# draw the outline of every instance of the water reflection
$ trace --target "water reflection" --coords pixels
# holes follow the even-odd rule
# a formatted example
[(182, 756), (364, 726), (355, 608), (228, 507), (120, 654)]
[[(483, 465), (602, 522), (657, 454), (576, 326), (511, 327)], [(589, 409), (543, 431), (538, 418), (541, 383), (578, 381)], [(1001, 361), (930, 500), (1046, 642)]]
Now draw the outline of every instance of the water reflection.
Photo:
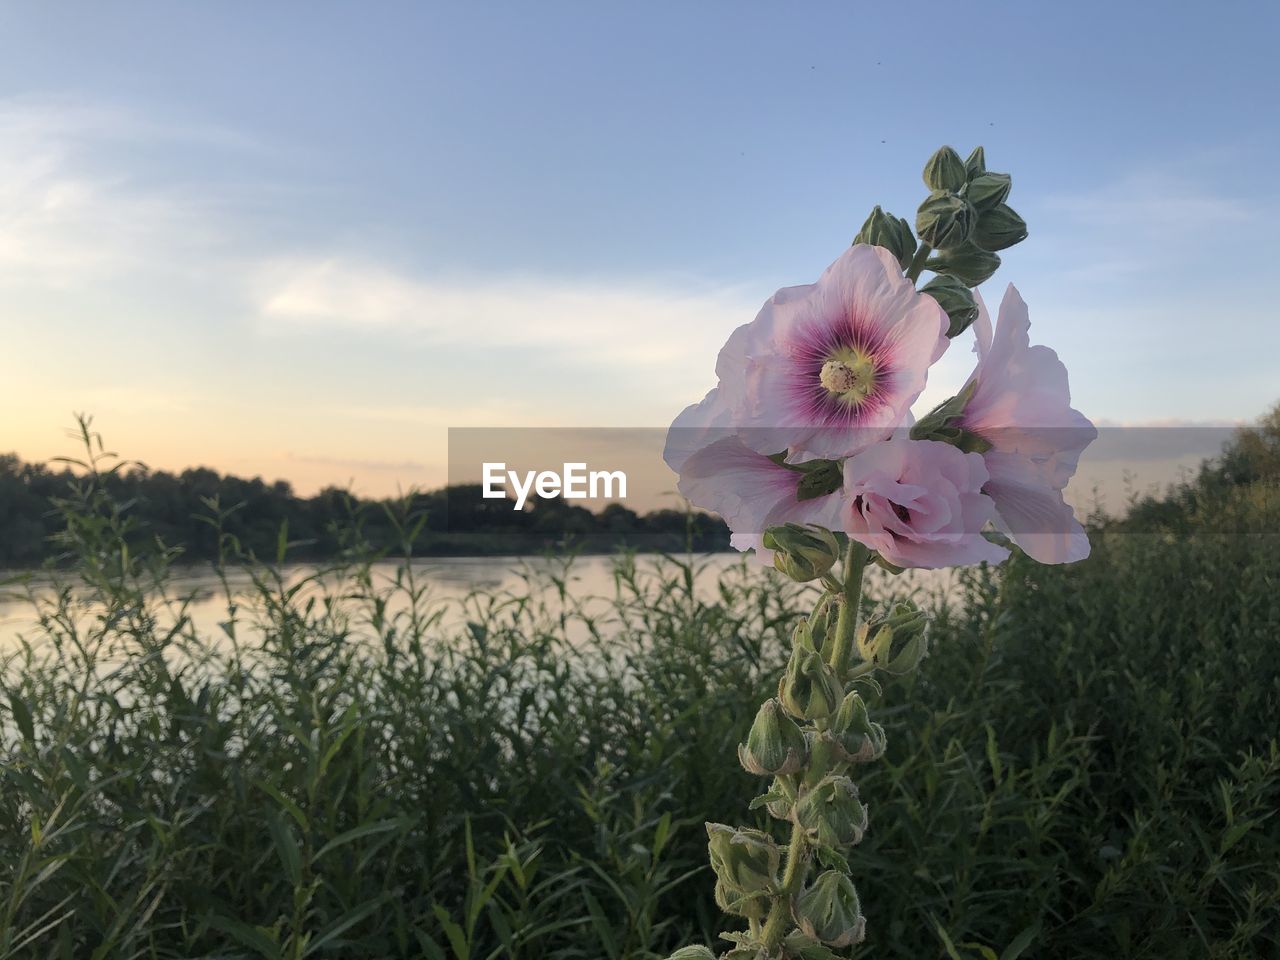
[[(590, 598), (614, 596), (617, 557), (591, 556), (572, 559), (525, 557), (433, 558), (412, 561), (412, 575), (425, 587), (428, 604), (439, 615), (442, 629), (461, 626), (466, 621), (465, 601), (477, 593), (496, 595), (512, 593), (528, 594), (554, 611), (560, 604), (560, 582), (566, 595), (583, 604)], [(169, 582), (168, 596), (186, 602), (185, 612), (198, 634), (205, 637), (221, 636), (228, 613), (228, 596), (223, 583), (208, 566), (175, 568)], [(11, 649), (21, 635), (33, 640), (39, 631), (30, 599), (15, 596), (12, 587), (0, 591), (0, 650)], [(868, 585), (871, 592), (950, 591), (955, 583), (951, 571), (911, 571), (890, 580), (885, 573), (875, 570)], [(745, 562), (737, 553), (696, 557), (695, 591), (702, 599), (714, 599), (722, 573)], [(247, 571), (235, 571), (228, 576), (227, 588), (240, 608), (242, 634), (252, 628), (253, 582)], [(372, 566), (375, 587), (384, 588), (392, 583), (404, 564), (386, 561)], [(315, 565), (296, 565), (283, 569), (286, 582), (297, 583), (317, 573)], [(53, 598), (52, 585), (44, 575), (34, 574), (30, 590), (43, 601)], [(642, 555), (635, 560), (641, 577), (653, 575), (662, 558)], [(330, 576), (323, 591), (340, 597), (351, 589)], [(399, 592), (393, 596), (386, 612), (390, 616), (407, 607), (407, 598)], [(85, 607), (80, 613), (87, 622), (94, 612)], [(173, 604), (170, 622), (177, 616), (178, 605)], [(781, 576), (763, 569), (758, 576)]]

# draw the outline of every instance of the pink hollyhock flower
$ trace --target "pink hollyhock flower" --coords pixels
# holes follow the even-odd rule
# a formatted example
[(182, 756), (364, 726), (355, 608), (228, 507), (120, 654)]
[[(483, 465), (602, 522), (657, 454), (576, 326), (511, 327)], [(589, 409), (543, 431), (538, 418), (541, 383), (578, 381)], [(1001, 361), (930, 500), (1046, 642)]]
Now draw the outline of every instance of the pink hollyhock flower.
[(788, 522), (817, 524), (831, 530), (840, 530), (840, 497), (837, 492), (803, 501), (798, 500), (799, 485), (805, 474), (751, 449), (725, 423), (726, 411), (715, 388), (701, 403), (689, 407), (678, 416), (668, 433), (664, 459), (679, 474), (678, 489), (693, 505), (718, 513), (731, 530), (731, 544), (740, 551), (755, 550), (756, 561), (771, 565), (773, 552), (762, 546), (761, 539), (767, 528)]
[(980, 310), (975, 326), (978, 363), (965, 389), (972, 390), (957, 424), (992, 445), (983, 455), (990, 478), (984, 489), (996, 504), (997, 527), (1007, 533), (1027, 554), (1043, 564), (1072, 562), (1088, 556), (1090, 548), (1085, 532), (1061, 493), (1074, 473), (1082, 451), (1098, 436), (1090, 420), (1071, 407), (1067, 371), (1052, 348), (1029, 344), (1029, 312), (1015, 287), (1009, 285), (1001, 304), (995, 332), (981, 296), (977, 297)]
[(928, 367), (947, 349), (948, 316), (932, 297), (918, 293), (887, 249), (857, 244), (840, 256), (815, 284), (781, 289), (764, 306), (754, 320), (733, 332), (719, 356), (716, 367), (719, 383), (717, 402), (722, 423), (733, 428), (748, 448), (767, 456), (785, 452), (791, 460), (845, 457), (887, 436), (905, 421), (910, 407), (925, 386)]
[(962, 451), (946, 442), (898, 437), (872, 445), (844, 462), (842, 526), (849, 536), (871, 549), (896, 566), (934, 568), (987, 561), (997, 563), (1008, 557), (1008, 550), (986, 540), (980, 532), (985, 524), (995, 518), (995, 504), (981, 492), (989, 477), (981, 455)]

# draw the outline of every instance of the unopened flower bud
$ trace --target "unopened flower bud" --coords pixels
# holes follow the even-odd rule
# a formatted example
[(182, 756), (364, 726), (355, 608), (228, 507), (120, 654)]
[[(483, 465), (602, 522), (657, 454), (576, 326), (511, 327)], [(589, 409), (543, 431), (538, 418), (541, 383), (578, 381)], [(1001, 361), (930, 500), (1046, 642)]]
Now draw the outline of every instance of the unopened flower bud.
[(667, 958), (667, 960), (716, 960), (715, 955), (712, 951), (704, 946), (686, 946), (678, 950)]
[(786, 713), (776, 699), (769, 699), (760, 708), (749, 732), (746, 743), (738, 745), (738, 753), (741, 764), (748, 772), (763, 776), (791, 774), (803, 769), (808, 752), (803, 731)]
[(860, 943), (865, 938), (865, 922), (855, 888), (847, 876), (835, 870), (828, 870), (821, 874), (805, 889), (792, 899), (792, 911), (795, 922), (803, 933), (831, 947), (839, 949)]
[(820, 846), (836, 849), (861, 842), (868, 824), (867, 808), (860, 802), (857, 787), (849, 778), (842, 776), (828, 776), (803, 793), (795, 805), (793, 812), (794, 821), (803, 829), (811, 841)]
[(833, 719), (827, 734), (836, 746), (838, 755), (847, 762), (860, 763), (874, 761), (884, 754), (886, 743), (885, 733), (882, 726), (870, 720), (865, 703), (857, 692), (851, 691), (845, 698)]
[(778, 820), (789, 820), (794, 803), (788, 790), (780, 785), (780, 781), (775, 778), (769, 792), (771, 799), (767, 800), (764, 805), (769, 814)]
[(993, 208), (1006, 201), (1011, 189), (1011, 178), (1009, 174), (985, 172), (969, 181), (966, 197), (976, 210), (984, 212)]
[(967, 181), (965, 165), (955, 150), (949, 146), (943, 146), (931, 156), (924, 167), (923, 178), (926, 185), (931, 191), (944, 191), (957, 192)]
[(983, 146), (976, 146), (965, 161), (966, 177), (970, 180), (986, 172), (985, 153)]
[(768, 909), (768, 897), (777, 892), (781, 850), (768, 834), (758, 830), (731, 827), (723, 824), (706, 823), (711, 866), (717, 876), (717, 899), (723, 909), (741, 916), (760, 916)]
[(904, 271), (910, 263), (916, 249), (916, 241), (908, 221), (903, 218), (897, 218), (885, 212), (877, 204), (854, 239), (854, 244), (866, 244), (881, 247), (888, 250), (898, 261)]
[(934, 272), (954, 277), (967, 287), (976, 287), (991, 277), (1000, 265), (1000, 258), (997, 254), (984, 250), (972, 243), (966, 243), (960, 246), (940, 251), (926, 261), (925, 268)]
[(832, 568), (840, 553), (840, 546), (833, 532), (819, 526), (787, 523), (783, 525), (768, 528), (763, 535), (763, 546), (773, 551), (773, 563), (778, 570), (797, 582), (806, 582), (822, 576)]
[(954, 338), (964, 331), (976, 320), (979, 311), (973, 294), (960, 280), (950, 276), (940, 275), (933, 278), (921, 287), (921, 292), (933, 297), (947, 314), (951, 321), (946, 334), (948, 338)]
[(889, 613), (872, 616), (859, 630), (855, 638), (859, 654), (864, 661), (874, 664), (876, 668), (892, 674), (905, 674), (914, 669), (927, 653), (927, 616), (912, 604), (904, 602), (896, 604)]
[(762, 946), (752, 945), (740, 945), (721, 955), (721, 960), (771, 960), (770, 956)]
[(833, 672), (821, 655), (814, 647), (807, 622), (802, 620), (797, 626), (793, 639), (793, 650), (783, 677), (780, 682), (778, 699), (792, 716), (802, 719), (814, 720), (827, 717), (836, 709), (842, 697), (842, 692)]
[(968, 238), (976, 220), (975, 210), (966, 199), (948, 191), (935, 191), (919, 206), (916, 222), (916, 231), (923, 242), (936, 249), (949, 249), (963, 244)]
[(1025, 221), (1008, 204), (1003, 203), (981, 214), (972, 236), (973, 243), (986, 251), (999, 251), (1012, 246), (1027, 238), (1027, 227)]
[(813, 645), (825, 659), (829, 661), (835, 637), (835, 629), (838, 616), (838, 606), (832, 594), (824, 594), (807, 620)]

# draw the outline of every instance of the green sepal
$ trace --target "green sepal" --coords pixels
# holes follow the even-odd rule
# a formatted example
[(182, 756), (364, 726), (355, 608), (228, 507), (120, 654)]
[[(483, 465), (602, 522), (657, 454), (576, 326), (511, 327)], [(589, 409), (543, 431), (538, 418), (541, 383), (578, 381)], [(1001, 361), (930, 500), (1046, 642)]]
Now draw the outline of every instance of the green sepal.
[(967, 178), (966, 167), (956, 151), (951, 146), (942, 146), (930, 157), (923, 170), (923, 180), (930, 191), (958, 191), (965, 185)]
[(784, 947), (787, 955), (802, 960), (841, 960), (838, 956), (827, 947), (816, 940), (797, 930), (785, 936)]
[(992, 448), (991, 442), (977, 434), (963, 428), (962, 423), (964, 410), (976, 389), (976, 382), (970, 382), (959, 393), (940, 404), (918, 421), (910, 430), (910, 438), (916, 440), (936, 440), (948, 443), (967, 453), (984, 453)]
[(991, 277), (999, 267), (1001, 260), (997, 254), (984, 250), (972, 243), (966, 242), (956, 247), (940, 250), (926, 261), (925, 269), (941, 274), (952, 276), (959, 280), (967, 287), (976, 287)]
[(1026, 239), (1028, 235), (1027, 226), (1022, 217), (1004, 202), (981, 214), (973, 231), (971, 238), (975, 245), (987, 251), (1000, 251), (1016, 245)]
[(797, 486), (797, 501), (802, 502), (831, 494), (840, 489), (843, 484), (843, 472), (839, 462), (828, 460), (812, 460), (801, 464), (789, 465), (802, 471), (803, 475)]
[(951, 192), (938, 190), (932, 193), (923, 201), (918, 209), (916, 221), (916, 233), (925, 244), (937, 249), (948, 249), (959, 246), (967, 240), (977, 220), (976, 211), (967, 199)]
[(978, 146), (973, 149), (965, 161), (967, 179), (971, 180), (980, 175), (986, 173), (985, 152), (983, 146)]
[(966, 198), (979, 213), (992, 209), (1006, 201), (1011, 190), (1011, 179), (1010, 174), (985, 172), (970, 180), (967, 187)]
[(971, 326), (979, 314), (979, 309), (973, 294), (961, 281), (954, 277), (945, 275), (937, 275), (920, 288), (920, 292), (928, 295), (933, 298), (948, 316), (949, 325), (945, 335), (952, 340)]
[(898, 261), (904, 271), (909, 265), (916, 249), (916, 241), (910, 225), (904, 218), (898, 218), (884, 211), (878, 204), (873, 209), (854, 239), (853, 244), (867, 244), (887, 249)]

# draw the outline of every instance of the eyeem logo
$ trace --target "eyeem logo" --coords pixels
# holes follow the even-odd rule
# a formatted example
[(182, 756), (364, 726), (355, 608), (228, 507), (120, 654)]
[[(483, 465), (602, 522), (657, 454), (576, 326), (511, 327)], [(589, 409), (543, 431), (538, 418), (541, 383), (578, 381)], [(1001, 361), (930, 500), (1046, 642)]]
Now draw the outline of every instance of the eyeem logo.
[(625, 499), (627, 480), (624, 471), (588, 471), (586, 463), (564, 463), (562, 472), (550, 471), (527, 471), (521, 476), (516, 470), (509, 470), (504, 462), (486, 462), (482, 464), (484, 480), (482, 494), (484, 498), (506, 498), (508, 482), (515, 493), (514, 510), (521, 510), (531, 492), (543, 499), (558, 497), (568, 500), (579, 499)]

